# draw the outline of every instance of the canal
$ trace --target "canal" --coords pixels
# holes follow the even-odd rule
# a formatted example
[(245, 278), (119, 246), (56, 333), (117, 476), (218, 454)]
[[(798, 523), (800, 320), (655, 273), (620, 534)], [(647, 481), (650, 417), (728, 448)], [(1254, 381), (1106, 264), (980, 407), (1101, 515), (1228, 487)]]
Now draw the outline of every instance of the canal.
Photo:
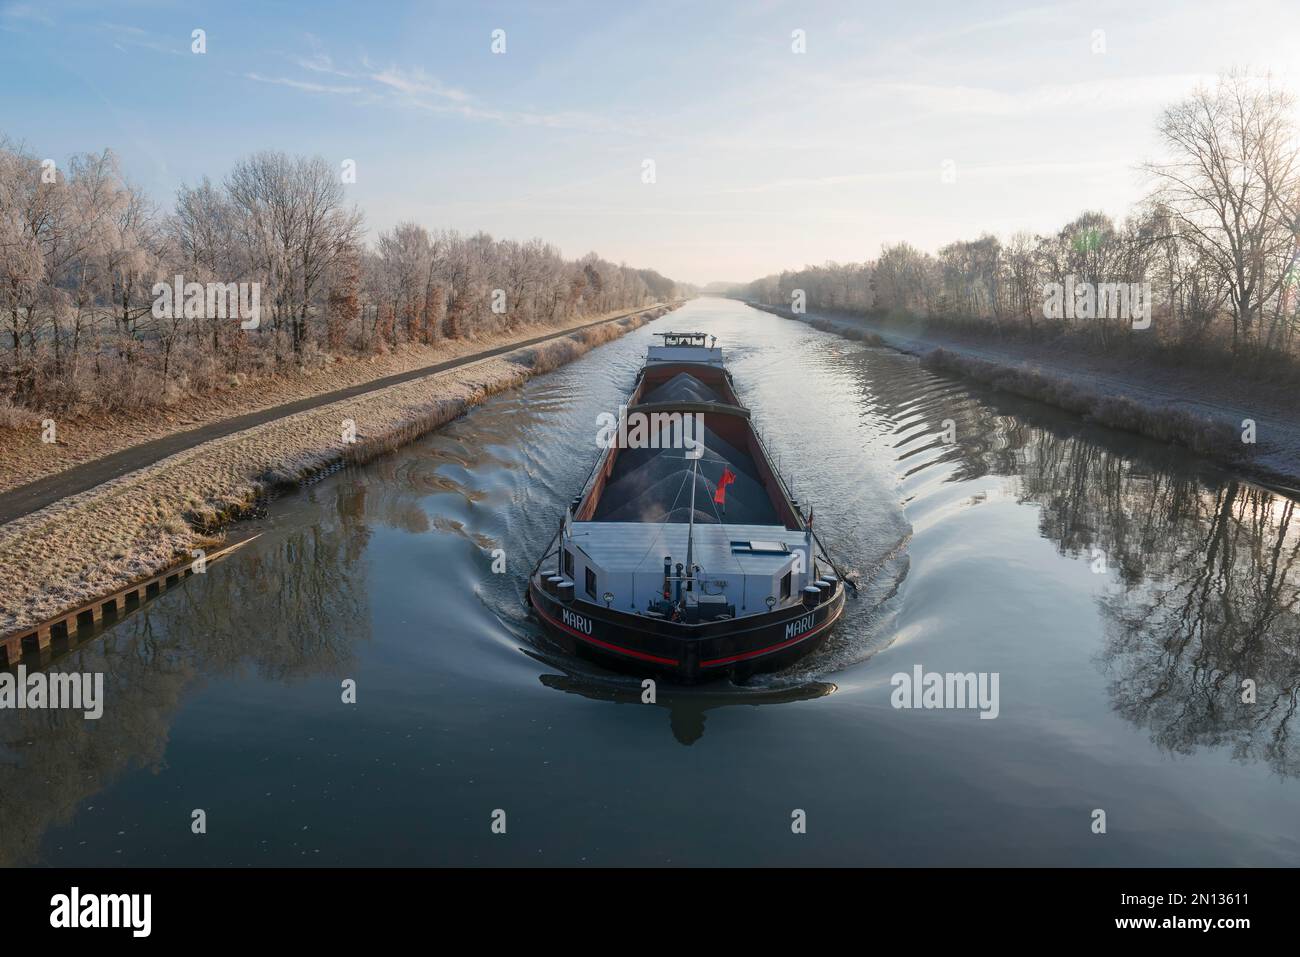
[[(481, 406), (444, 429), (364, 467), (346, 469), (274, 502), (265, 517), (235, 530), (261, 538), (52, 663), (52, 670), (104, 672), (104, 716), (95, 722), (70, 712), (0, 711), (0, 863), (61, 865), (846, 864), (1300, 865), (1300, 757), (1289, 741), (1300, 679), (1300, 537), (1293, 503), (1178, 451), (924, 370), (915, 359), (850, 341), (725, 300), (705, 298)], [(643, 704), (640, 678), (610, 673), (548, 644), (522, 602), (526, 576), (596, 456), (597, 415), (618, 409), (654, 332), (676, 328), (718, 335), (739, 391), (801, 500), (813, 503), (823, 538), (863, 584), (827, 645), (789, 670), (745, 682), (658, 689), (656, 703)], [(996, 674), (1000, 701), (993, 720), (972, 709), (894, 708), (895, 675), (923, 672)], [(207, 833), (193, 833), (194, 811), (203, 810)]]

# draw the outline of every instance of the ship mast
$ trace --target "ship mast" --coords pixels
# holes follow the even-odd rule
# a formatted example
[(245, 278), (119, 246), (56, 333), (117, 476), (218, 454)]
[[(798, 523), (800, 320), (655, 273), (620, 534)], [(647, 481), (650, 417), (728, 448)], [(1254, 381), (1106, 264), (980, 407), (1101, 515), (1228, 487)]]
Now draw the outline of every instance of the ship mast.
[(693, 537), (698, 459), (693, 458), (691, 481), (692, 488), (688, 532), (688, 543), (686, 561), (686, 587), (682, 592), (684, 604), (686, 591), (690, 589), (693, 578)]

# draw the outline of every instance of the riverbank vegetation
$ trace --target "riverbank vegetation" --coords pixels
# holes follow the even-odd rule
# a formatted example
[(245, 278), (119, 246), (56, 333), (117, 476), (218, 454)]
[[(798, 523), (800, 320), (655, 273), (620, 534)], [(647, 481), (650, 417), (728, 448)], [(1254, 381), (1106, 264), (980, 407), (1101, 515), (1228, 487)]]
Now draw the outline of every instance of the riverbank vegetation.
[[(800, 289), (808, 311), (915, 320), (979, 337), (1058, 343), (1061, 352), (1112, 353), (1271, 381), (1300, 381), (1300, 151), (1297, 146), (1293, 96), (1267, 80), (1234, 72), (1165, 110), (1157, 126), (1167, 157), (1143, 166), (1151, 187), (1145, 202), (1119, 223), (1102, 212), (1084, 212), (1053, 234), (1018, 233), (1005, 240), (993, 235), (949, 243), (933, 255), (902, 241), (885, 245), (877, 259), (857, 263), (830, 263), (768, 276), (732, 291), (747, 300), (789, 309)], [(1150, 325), (1115, 308), (1102, 308), (1094, 318), (1063, 314), (1048, 318), (1049, 289), (1068, 283), (1080, 290), (1111, 284), (1150, 284)]]
[[(406, 346), (482, 339), (594, 317), (672, 299), (677, 284), (653, 271), (610, 263), (593, 253), (572, 261), (541, 239), (520, 242), (402, 223), (366, 243), (363, 213), (348, 200), (345, 173), (322, 160), (262, 151), (239, 162), (223, 180), (182, 187), (165, 210), (124, 175), (112, 151), (75, 156), (62, 166), (0, 136), (0, 429), (34, 426), (42, 415), (104, 412), (129, 418), (141, 409), (173, 408), (189, 397), (255, 387), (259, 377), (323, 367), (342, 357), (379, 356)], [(186, 284), (259, 284), (259, 320), (255, 328), (241, 328), (240, 316), (155, 309), (155, 284), (180, 276)]]

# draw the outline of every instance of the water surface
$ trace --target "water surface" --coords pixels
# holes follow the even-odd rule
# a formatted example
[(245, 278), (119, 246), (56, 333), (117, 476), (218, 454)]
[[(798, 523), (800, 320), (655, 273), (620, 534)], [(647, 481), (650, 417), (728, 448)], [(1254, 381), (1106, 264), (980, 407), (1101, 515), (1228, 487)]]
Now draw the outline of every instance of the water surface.
[[(704, 299), (480, 407), (445, 429), (366, 467), (347, 469), (272, 504), (257, 541), (53, 662), (53, 669), (106, 672), (106, 712), (98, 722), (67, 713), (0, 712), (0, 861), (64, 865), (229, 864), (1298, 864), (1299, 764), (1289, 734), (1300, 673), (1300, 542), (1292, 503), (1165, 447), (925, 371), (911, 358), (852, 342), (727, 301)], [(742, 397), (839, 560), (859, 573), (863, 587), (825, 648), (788, 671), (746, 683), (659, 689), (656, 704), (642, 704), (640, 680), (570, 657), (547, 643), (522, 602), (526, 575), (595, 458), (596, 415), (618, 408), (654, 331), (691, 327), (719, 336)], [(926, 671), (998, 673), (1000, 715), (983, 721), (974, 710), (902, 710), (891, 707), (891, 676), (920, 664)], [(191, 812), (206, 811), (207, 834), (191, 833)], [(807, 813), (807, 834), (791, 833), (793, 810)], [(342, 703), (343, 680), (356, 681), (357, 704)], [(1093, 810), (1106, 811), (1107, 833), (1092, 833)], [(506, 573), (492, 573), (494, 549), (504, 550)], [(491, 831), (495, 810), (505, 811), (506, 834)]]

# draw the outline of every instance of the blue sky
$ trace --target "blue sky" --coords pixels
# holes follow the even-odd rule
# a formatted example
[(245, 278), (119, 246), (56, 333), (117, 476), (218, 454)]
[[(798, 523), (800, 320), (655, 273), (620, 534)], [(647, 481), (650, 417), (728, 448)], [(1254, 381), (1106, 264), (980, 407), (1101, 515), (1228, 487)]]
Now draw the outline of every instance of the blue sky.
[[(1294, 91), (1300, 89), (1300, 26), (1283, 0), (1025, 4), (991, 2), (787, 3), (768, 2), (328, 3), (17, 2), (0, 0), (0, 131), (60, 163), (74, 152), (112, 147), (129, 175), (166, 205), (180, 184), (223, 177), (237, 157), (259, 149), (277, 149), (357, 162), (357, 183), (348, 187), (373, 233), (404, 220), (516, 238), (543, 236), (574, 257), (590, 251), (690, 281), (743, 280), (802, 263), (870, 259), (885, 242), (905, 239), (931, 251), (950, 239), (1053, 229), (1086, 208), (1122, 215), (1145, 189), (1136, 164), (1157, 154), (1153, 127), (1161, 107), (1230, 67), (1272, 72)], [(191, 53), (191, 31), (206, 30), (207, 53)], [(506, 53), (490, 52), (494, 29), (505, 30)], [(793, 30), (804, 30), (807, 53), (791, 52)], [(656, 182), (642, 183), (643, 160), (654, 160)], [(957, 181), (942, 181), (949, 160)]]

